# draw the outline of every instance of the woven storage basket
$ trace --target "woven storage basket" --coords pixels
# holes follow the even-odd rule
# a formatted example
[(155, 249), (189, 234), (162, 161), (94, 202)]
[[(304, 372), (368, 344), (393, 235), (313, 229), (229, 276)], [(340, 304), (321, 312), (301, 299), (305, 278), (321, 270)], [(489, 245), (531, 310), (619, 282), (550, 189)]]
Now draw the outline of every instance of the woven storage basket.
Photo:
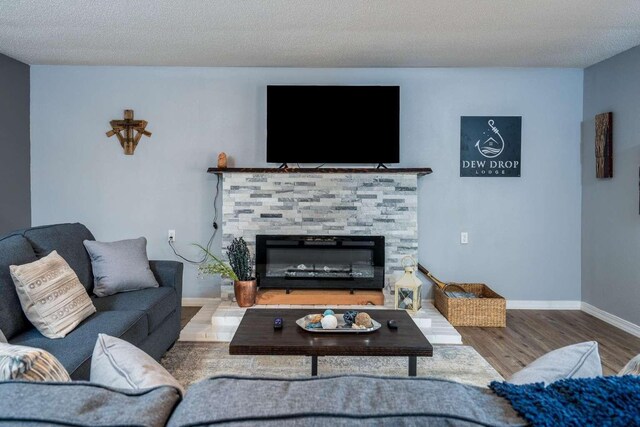
[(448, 285), (456, 285), (468, 292), (476, 294), (480, 298), (450, 298), (444, 293), (444, 289), (439, 286), (434, 286), (435, 304), (436, 308), (442, 313), (453, 326), (501, 327), (506, 327), (506, 300), (501, 296), (492, 290), (485, 284), (459, 283), (451, 283)]

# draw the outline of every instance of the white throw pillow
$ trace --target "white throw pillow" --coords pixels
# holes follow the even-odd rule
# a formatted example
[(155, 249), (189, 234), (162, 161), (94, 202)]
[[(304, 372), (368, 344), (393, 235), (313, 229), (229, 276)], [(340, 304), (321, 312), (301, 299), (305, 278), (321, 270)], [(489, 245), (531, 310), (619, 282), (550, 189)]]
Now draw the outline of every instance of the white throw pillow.
[(182, 396), (185, 390), (171, 374), (150, 356), (133, 345), (123, 340), (103, 334), (99, 334), (92, 357), (90, 378), (91, 382), (115, 388), (136, 390), (151, 388), (159, 386), (171, 386), (177, 389)]
[(640, 375), (640, 355), (637, 355), (628, 362), (625, 366), (618, 374), (618, 376), (631, 375)]
[(62, 338), (72, 331), (85, 319), (97, 311), (86, 290), (71, 267), (57, 252), (53, 251), (45, 257), (34, 262), (18, 266), (10, 265), (10, 272), (23, 310), (27, 318), (38, 330), (41, 334), (48, 338)]
[(561, 379), (570, 378), (587, 378), (601, 376), (603, 375), (601, 362), (598, 350), (598, 343), (594, 341), (590, 341), (564, 347), (552, 351), (537, 359), (515, 374), (507, 382), (515, 384), (526, 384), (542, 382), (547, 385)]
[(109, 296), (118, 293), (156, 287), (160, 286), (150, 268), (146, 250), (147, 240), (143, 237), (135, 239), (124, 240), (113, 242), (100, 242), (87, 240), (83, 242), (91, 260), (94, 277), (94, 294), (99, 297)]
[(41, 349), (15, 345), (0, 343), (0, 380), (14, 380), (47, 381), (66, 382), (71, 381), (69, 374), (59, 361), (51, 354)]

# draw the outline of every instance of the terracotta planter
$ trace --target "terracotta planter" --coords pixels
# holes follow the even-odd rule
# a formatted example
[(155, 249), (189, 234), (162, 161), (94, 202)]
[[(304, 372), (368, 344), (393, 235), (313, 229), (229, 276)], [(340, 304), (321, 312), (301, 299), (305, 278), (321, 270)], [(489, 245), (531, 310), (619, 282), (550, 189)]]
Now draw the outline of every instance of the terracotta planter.
[(247, 281), (234, 281), (234, 292), (237, 303), (240, 307), (249, 307), (254, 306), (257, 292), (257, 281), (254, 279)]

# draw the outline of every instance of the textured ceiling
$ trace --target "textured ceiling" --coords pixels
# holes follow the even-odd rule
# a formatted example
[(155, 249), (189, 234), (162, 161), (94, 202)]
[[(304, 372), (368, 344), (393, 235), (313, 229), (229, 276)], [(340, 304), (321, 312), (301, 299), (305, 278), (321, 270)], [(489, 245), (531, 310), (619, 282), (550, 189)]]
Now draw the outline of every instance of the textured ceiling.
[(0, 52), (30, 64), (148, 65), (203, 66), (363, 67), (497, 66), (585, 67), (640, 44), (640, 0), (209, 0), (0, 0)]

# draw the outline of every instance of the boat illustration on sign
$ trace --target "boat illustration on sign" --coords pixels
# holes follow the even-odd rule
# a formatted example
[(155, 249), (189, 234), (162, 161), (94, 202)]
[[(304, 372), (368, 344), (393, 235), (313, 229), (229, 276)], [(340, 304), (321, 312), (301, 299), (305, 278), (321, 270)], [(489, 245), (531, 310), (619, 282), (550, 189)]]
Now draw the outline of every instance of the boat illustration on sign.
[[(503, 151), (505, 146), (505, 142), (500, 133), (498, 128), (494, 126), (494, 120), (490, 120), (487, 122), (491, 131), (496, 135), (498, 139), (496, 139), (492, 136), (489, 136), (483, 143), (481, 138), (476, 142), (475, 146), (482, 155), (487, 158), (494, 158), (500, 155)], [(482, 134), (486, 134), (486, 132)]]

